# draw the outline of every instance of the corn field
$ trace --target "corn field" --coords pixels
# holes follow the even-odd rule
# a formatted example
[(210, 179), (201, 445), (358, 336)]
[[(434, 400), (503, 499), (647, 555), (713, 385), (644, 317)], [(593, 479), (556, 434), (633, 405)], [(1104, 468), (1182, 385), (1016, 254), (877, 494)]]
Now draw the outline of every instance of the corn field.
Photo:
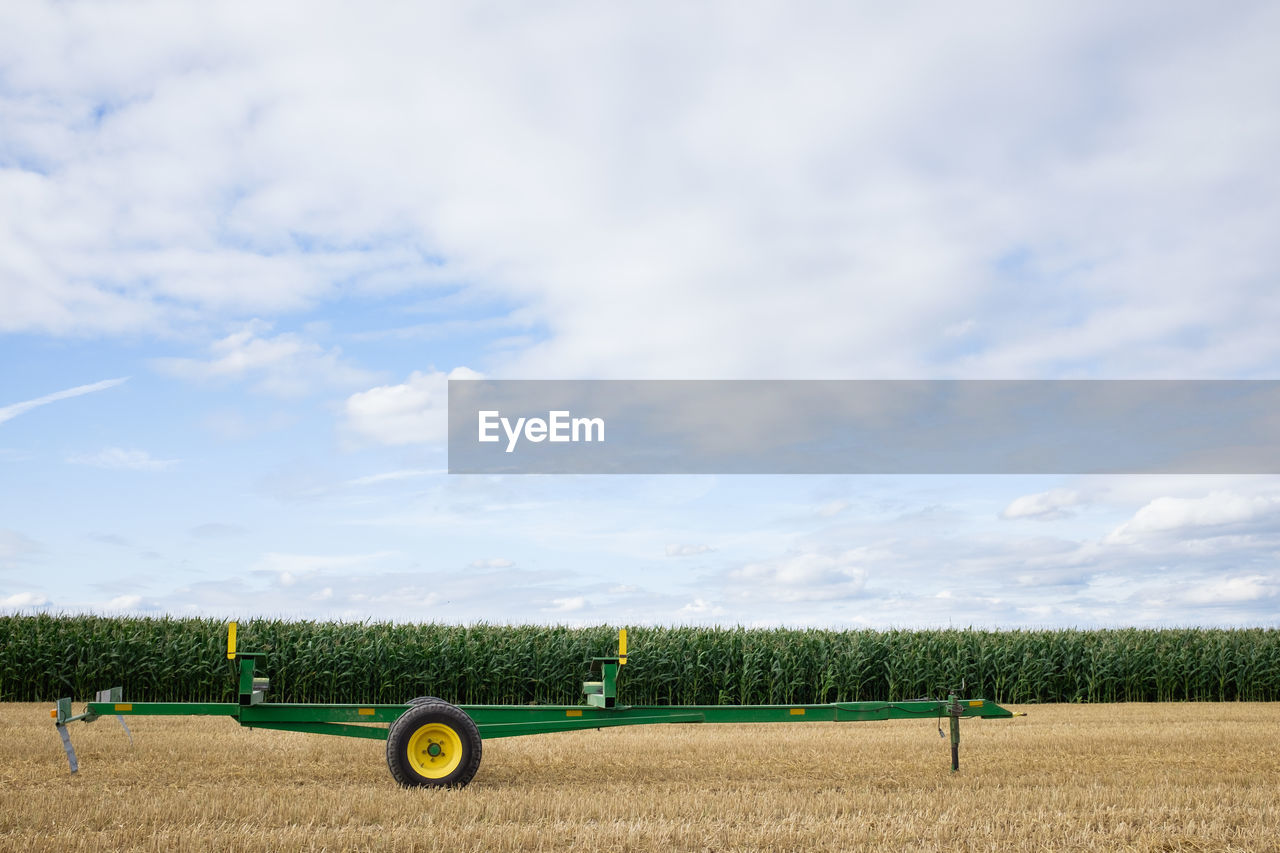
[[(652, 627), (631, 629), (631, 660), (623, 672), (621, 698), (629, 704), (754, 704), (907, 699), (940, 695), (963, 684), (966, 694), (1008, 703), (1280, 700), (1280, 629), (963, 630), (883, 631)], [(240, 625), (240, 649), (265, 653), (273, 701), (394, 703), (421, 695), (433, 695), (461, 704), (577, 704), (589, 657), (615, 653), (616, 629), (531, 626), (358, 623), (257, 620)], [(225, 657), (225, 623), (210, 619), (39, 615), (0, 616), (0, 701), (49, 701), (65, 695), (82, 700), (101, 688), (122, 684), (126, 698), (142, 701), (233, 701), (233, 665)]]

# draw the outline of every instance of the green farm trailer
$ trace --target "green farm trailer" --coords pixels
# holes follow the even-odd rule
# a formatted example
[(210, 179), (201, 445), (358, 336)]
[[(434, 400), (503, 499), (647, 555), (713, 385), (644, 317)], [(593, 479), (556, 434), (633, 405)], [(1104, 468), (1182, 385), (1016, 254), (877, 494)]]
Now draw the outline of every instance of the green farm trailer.
[(632, 725), (679, 723), (779, 723), (949, 718), (952, 771), (957, 770), (961, 717), (1007, 718), (1019, 715), (985, 699), (962, 699), (953, 691), (947, 698), (889, 702), (869, 701), (799, 705), (707, 706), (637, 706), (618, 703), (619, 672), (628, 660), (626, 630), (620, 631), (617, 655), (592, 658), (592, 672), (598, 671), (601, 679), (583, 683), (584, 703), (579, 705), (454, 705), (435, 697), (420, 697), (403, 704), (335, 704), (265, 702), (270, 680), (257, 673), (263, 653), (236, 651), (237, 623), (228, 625), (228, 659), (239, 662), (238, 702), (127, 702), (120, 687), (101, 692), (82, 714), (72, 714), (72, 699), (62, 698), (51, 712), (74, 774), (79, 768), (66, 726), (75, 721), (91, 722), (105, 716), (167, 716), (225, 716), (243, 726), (385, 740), (387, 762), (393, 778), (403, 786), (458, 787), (468, 784), (478, 770), (485, 739)]

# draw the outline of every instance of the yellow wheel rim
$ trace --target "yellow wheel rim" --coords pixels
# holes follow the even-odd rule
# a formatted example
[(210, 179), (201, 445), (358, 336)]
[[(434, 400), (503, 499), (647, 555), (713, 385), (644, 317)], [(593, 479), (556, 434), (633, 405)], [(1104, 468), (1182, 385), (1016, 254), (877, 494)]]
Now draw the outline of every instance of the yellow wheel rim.
[(447, 725), (439, 723), (429, 723), (415, 730), (408, 740), (408, 761), (412, 769), (422, 777), (433, 779), (444, 779), (457, 768), (462, 758), (463, 746), (462, 739), (456, 731)]

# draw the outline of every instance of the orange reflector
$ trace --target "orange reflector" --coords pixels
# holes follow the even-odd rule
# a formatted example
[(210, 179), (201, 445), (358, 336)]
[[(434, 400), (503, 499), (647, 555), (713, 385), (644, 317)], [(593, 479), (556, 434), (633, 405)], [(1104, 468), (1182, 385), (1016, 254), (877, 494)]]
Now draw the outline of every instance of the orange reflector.
[(969, 702), (970, 707), (983, 707), (983, 701), (979, 700), (973, 700)]
[(114, 710), (118, 712), (125, 711), (132, 711), (132, 704), (114, 704)]
[(805, 709), (801, 708), (793, 708), (789, 710), (791, 715), (805, 715)]
[(56, 720), (57, 716), (57, 709), (55, 708), (51, 710), (50, 714), (51, 718), (52, 718)]
[(360, 715), (374, 715), (376, 709), (370, 708), (359, 708), (357, 712)]
[(582, 717), (582, 711), (580, 710), (566, 710), (566, 717)]

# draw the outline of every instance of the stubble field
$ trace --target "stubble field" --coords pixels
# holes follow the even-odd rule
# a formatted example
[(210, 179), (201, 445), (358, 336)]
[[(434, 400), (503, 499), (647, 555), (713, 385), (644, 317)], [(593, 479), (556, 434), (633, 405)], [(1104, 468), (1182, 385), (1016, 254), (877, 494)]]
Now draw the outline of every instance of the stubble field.
[(71, 726), (82, 769), (71, 777), (45, 704), (0, 704), (0, 850), (418, 850), (483, 851), (576, 849), (629, 851), (686, 850), (1280, 850), (1280, 704), (1156, 704), (1030, 706), (1024, 719), (963, 721), (960, 773), (949, 773), (949, 748), (932, 721), (714, 726), (651, 726), (487, 741), (481, 769), (470, 787), (456, 791), (398, 789), (386, 771), (382, 742), (241, 729), (226, 719), (132, 717), (133, 747), (113, 719)]

